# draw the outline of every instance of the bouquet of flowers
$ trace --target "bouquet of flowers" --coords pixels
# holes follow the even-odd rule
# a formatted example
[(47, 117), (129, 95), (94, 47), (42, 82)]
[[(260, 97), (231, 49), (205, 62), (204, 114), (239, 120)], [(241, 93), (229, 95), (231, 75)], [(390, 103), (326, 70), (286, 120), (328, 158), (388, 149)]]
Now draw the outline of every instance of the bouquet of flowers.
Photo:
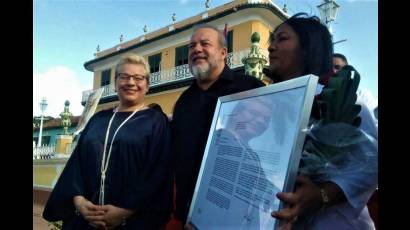
[(342, 174), (359, 172), (366, 172), (371, 173), (377, 171), (377, 145), (371, 137), (359, 128), (361, 121), (359, 114), (362, 106), (355, 104), (357, 97), (356, 93), (360, 80), (360, 74), (351, 66), (347, 65), (335, 75), (329, 78), (327, 85), (325, 85), (321, 93), (315, 98), (310, 123), (310, 128), (307, 134), (299, 172), (306, 175), (309, 175), (312, 179), (325, 180), (335, 175)]

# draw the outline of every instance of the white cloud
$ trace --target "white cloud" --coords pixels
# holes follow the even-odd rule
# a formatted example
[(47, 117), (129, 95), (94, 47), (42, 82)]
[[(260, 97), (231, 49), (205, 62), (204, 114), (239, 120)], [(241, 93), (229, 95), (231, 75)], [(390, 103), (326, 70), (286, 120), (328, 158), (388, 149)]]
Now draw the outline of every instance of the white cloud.
[(41, 113), (39, 103), (44, 96), (47, 100), (48, 105), (44, 113), (45, 116), (59, 117), (59, 115), (64, 109), (64, 104), (66, 100), (70, 100), (70, 110), (73, 115), (81, 115), (83, 108), (81, 104), (82, 92), (92, 88), (91, 86), (81, 86), (81, 85), (75, 72), (66, 66), (55, 66), (42, 73), (33, 73), (33, 116), (39, 116)]

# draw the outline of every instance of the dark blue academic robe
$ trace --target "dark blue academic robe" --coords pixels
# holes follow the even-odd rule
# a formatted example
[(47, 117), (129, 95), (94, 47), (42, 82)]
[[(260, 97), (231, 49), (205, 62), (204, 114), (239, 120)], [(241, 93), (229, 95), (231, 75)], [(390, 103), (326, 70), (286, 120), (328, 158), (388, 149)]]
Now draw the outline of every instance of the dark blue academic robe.
[[(172, 157), (169, 148), (170, 141), (169, 124), (167, 117), (162, 113), (153, 109), (146, 109), (136, 113), (119, 130), (114, 140), (105, 182), (105, 203), (127, 209), (135, 210), (135, 214), (127, 220), (123, 229), (150, 229), (159, 224), (166, 223), (169, 219), (172, 208), (172, 176), (171, 169)], [(98, 204), (100, 184), (102, 156), (105, 137), (109, 121), (113, 114), (113, 110), (104, 110), (93, 116), (82, 133), (77, 145), (54, 188), (44, 209), (43, 216), (46, 220), (53, 221), (63, 220), (63, 229), (90, 229), (89, 225), (80, 215), (76, 215), (72, 197), (82, 195), (94, 204)], [(129, 116), (132, 112), (117, 112), (111, 126), (107, 148), (107, 154), (114, 132), (123, 121)]]

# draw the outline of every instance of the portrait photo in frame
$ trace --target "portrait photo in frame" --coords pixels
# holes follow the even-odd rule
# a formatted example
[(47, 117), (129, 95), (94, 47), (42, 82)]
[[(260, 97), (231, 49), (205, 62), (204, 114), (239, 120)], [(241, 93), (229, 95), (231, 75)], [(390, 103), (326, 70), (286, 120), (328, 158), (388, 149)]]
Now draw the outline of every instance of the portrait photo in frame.
[(95, 112), (96, 109), (103, 92), (104, 88), (101, 88), (94, 91), (89, 95), (83, 111), (79, 121), (75, 133), (74, 131), (74, 135), (76, 135), (82, 131), (85, 127), (89, 120)]
[(283, 205), (276, 197), (277, 192), (293, 192), (307, 127), (319, 77), (312, 75), (308, 75), (298, 78), (255, 89), (218, 98), (217, 103), (194, 193), (189, 212), (187, 222), (195, 229), (203, 230), (224, 229), (276, 229), (278, 225), (276, 219), (271, 216), (271, 212), (281, 209)]
[(101, 88), (96, 90), (89, 94), (87, 101), (85, 105), (81, 116), (77, 125), (77, 127), (74, 133), (73, 134), (73, 139), (72, 143), (70, 147), (70, 151), (74, 151), (75, 148), (78, 143), (79, 138), (81, 134), (81, 133), (90, 119), (94, 114), (98, 105), (103, 92), (104, 88)]

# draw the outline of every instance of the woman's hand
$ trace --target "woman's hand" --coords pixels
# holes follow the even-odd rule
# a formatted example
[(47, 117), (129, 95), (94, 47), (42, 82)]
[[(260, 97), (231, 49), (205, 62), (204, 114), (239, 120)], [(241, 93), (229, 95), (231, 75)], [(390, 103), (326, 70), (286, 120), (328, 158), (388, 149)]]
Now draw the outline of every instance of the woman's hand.
[(292, 225), (297, 219), (298, 216), (302, 216), (308, 213), (318, 210), (322, 205), (322, 201), (321, 197), (320, 188), (311, 181), (308, 177), (304, 176), (298, 176), (296, 179), (296, 189), (294, 193), (278, 193), (277, 196), (280, 200), (288, 205), (287, 207), (279, 211), (271, 213), (272, 217), (276, 218), (285, 222), (281, 229), (291, 229)]
[(108, 229), (112, 229), (118, 226), (124, 222), (127, 218), (133, 214), (133, 211), (131, 210), (121, 208), (111, 205), (104, 205), (99, 207), (106, 213), (102, 216), (102, 219), (105, 223)]
[(105, 211), (101, 209), (101, 206), (92, 204), (93, 203), (86, 199), (82, 196), (75, 196), (73, 200), (75, 205), (76, 209), (91, 226), (95, 228), (102, 229), (106, 229), (106, 225), (102, 218), (105, 213)]

